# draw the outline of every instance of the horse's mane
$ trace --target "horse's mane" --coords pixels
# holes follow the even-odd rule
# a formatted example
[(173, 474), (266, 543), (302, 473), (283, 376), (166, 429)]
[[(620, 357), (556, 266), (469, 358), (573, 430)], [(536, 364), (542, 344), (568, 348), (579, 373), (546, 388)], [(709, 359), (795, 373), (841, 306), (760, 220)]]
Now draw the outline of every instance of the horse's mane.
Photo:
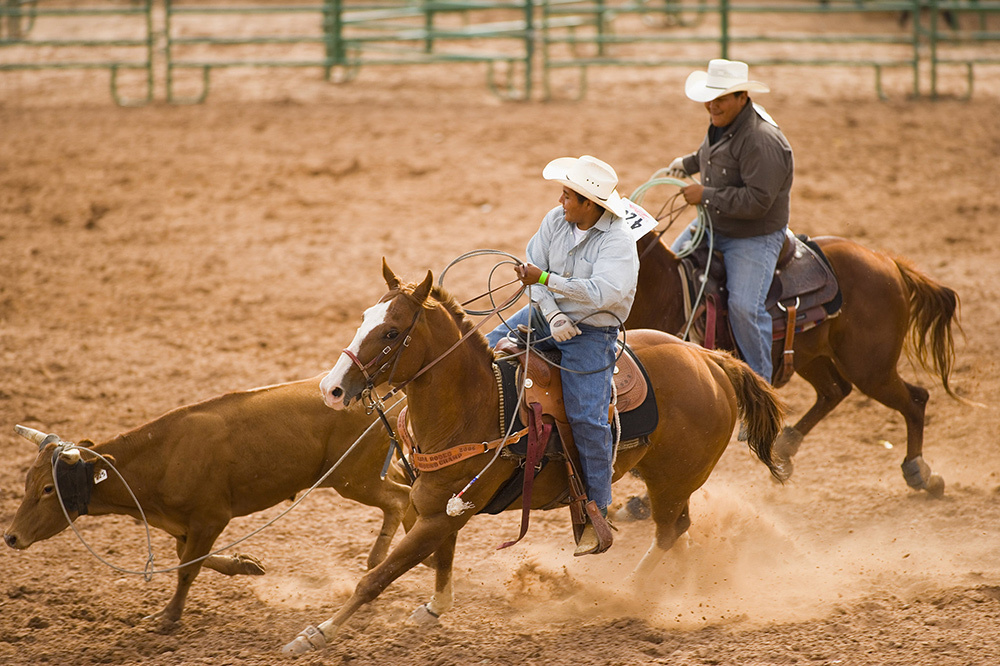
[[(433, 285), (429, 297), (422, 306), (433, 310), (439, 303), (453, 319), (463, 335), (470, 334), (467, 343), (480, 348), (484, 354), (491, 354), (488, 343), (485, 336), (482, 332), (475, 330), (475, 325), (466, 316), (465, 310), (447, 290), (438, 285)], [(405, 287), (406, 293), (412, 294), (416, 284), (412, 284)]]

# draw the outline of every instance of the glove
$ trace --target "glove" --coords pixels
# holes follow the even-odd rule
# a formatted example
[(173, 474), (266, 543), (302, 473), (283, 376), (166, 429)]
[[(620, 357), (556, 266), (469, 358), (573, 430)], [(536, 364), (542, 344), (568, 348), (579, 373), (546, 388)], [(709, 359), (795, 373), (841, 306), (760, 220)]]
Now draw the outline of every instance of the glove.
[(667, 169), (666, 176), (681, 179), (685, 178), (689, 175), (684, 168), (683, 159), (682, 157), (678, 157), (671, 162)]
[(549, 323), (552, 336), (555, 341), (560, 342), (565, 342), (579, 334), (581, 330), (569, 319), (570, 318), (559, 310), (552, 318)]

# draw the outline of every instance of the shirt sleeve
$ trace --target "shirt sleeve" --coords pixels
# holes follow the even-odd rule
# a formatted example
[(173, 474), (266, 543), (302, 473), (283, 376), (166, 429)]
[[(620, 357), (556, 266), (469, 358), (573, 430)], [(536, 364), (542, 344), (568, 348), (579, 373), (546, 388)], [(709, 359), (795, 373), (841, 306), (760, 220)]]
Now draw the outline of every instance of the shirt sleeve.
[[(552, 210), (543, 219), (539, 229), (529, 241), (526, 250), (526, 257), (528, 262), (546, 271), (550, 270), (549, 250), (551, 246), (551, 239), (554, 227)], [(550, 319), (559, 309), (554, 297), (547, 286), (539, 284), (530, 286), (530, 295), (533, 303), (538, 306), (546, 320)], [(551, 274), (548, 281), (550, 286), (553, 278), (558, 277)]]
[(700, 170), (699, 161), (697, 152), (695, 152), (682, 157), (685, 172), (689, 175), (697, 174)]

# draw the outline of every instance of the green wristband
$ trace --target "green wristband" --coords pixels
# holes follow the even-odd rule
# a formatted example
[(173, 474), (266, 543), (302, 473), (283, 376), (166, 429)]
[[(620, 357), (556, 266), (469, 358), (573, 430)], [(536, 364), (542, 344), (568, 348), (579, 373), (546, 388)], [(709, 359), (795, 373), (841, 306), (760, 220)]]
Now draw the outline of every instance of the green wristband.
[(550, 274), (546, 271), (542, 271), (537, 282), (541, 284), (546, 286), (549, 275)]

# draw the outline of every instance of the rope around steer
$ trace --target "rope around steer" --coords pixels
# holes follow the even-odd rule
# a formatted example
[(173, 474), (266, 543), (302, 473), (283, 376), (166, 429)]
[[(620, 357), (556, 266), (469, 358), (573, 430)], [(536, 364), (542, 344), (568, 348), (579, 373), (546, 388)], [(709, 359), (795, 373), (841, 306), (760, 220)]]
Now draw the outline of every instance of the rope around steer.
[[(169, 568), (154, 569), (154, 557), (149, 524), (141, 505), (127, 482), (110, 460), (91, 448), (59, 440), (56, 451), (57, 455), (53, 456), (52, 471), (54, 480), (59, 453), (74, 450), (91, 452), (107, 464), (126, 488), (139, 511), (146, 532), (147, 552), (146, 568), (142, 571), (136, 571), (117, 566), (100, 556), (85, 539), (69, 516), (62, 497), (58, 482), (54, 484), (61, 509), (69, 525), (85, 548), (101, 563), (120, 573), (143, 576), (144, 580), (149, 582), (154, 574), (169, 573), (219, 554), (255, 536), (281, 519), (294, 509), (314, 490), (330, 476), (373, 428), (381, 424), (376, 418), (368, 427), (333, 465), (321, 477), (287, 508), (255, 530), (232, 542), (205, 555)], [(387, 407), (385, 411), (390, 411), (405, 401), (405, 397), (396, 401)]]

